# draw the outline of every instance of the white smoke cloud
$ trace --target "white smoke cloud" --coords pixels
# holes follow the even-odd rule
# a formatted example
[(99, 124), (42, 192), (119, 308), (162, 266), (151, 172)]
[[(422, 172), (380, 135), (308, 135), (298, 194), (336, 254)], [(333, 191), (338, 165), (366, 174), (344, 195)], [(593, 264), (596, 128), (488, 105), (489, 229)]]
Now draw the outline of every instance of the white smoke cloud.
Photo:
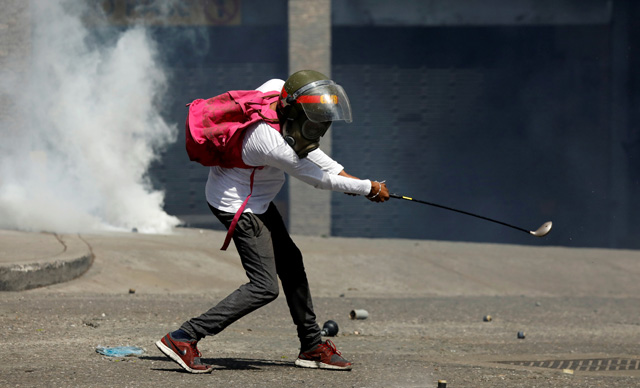
[(30, 2), (30, 11), (33, 28), (28, 68), (20, 78), (3, 73), (0, 92), (18, 105), (11, 115), (18, 119), (0, 121), (0, 133), (3, 139), (0, 152), (0, 227), (32, 231), (81, 232), (109, 229), (130, 230), (135, 227), (141, 232), (166, 233), (179, 223), (178, 219), (165, 213), (163, 209), (164, 193), (152, 189), (146, 173), (151, 162), (157, 158), (159, 150), (177, 138), (177, 126), (163, 121), (156, 103), (166, 90), (167, 78), (157, 58), (157, 47), (143, 27), (133, 27), (121, 30), (116, 37), (101, 45), (81, 23), (82, 5), (92, 2), (60, 0), (35, 0)]

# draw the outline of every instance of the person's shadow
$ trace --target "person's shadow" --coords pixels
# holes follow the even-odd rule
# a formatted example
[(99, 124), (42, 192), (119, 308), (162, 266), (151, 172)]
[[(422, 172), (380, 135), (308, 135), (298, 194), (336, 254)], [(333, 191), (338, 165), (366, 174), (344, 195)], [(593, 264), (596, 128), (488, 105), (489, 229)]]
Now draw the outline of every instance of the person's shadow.
[[(257, 359), (237, 358), (212, 358), (210, 359), (202, 359), (203, 363), (211, 365), (220, 370), (259, 370), (264, 368), (281, 367), (292, 367), (294, 362), (288, 361), (278, 361)], [(171, 367), (169, 368), (152, 368), (152, 370), (178, 372), (188, 373), (187, 372), (167, 357), (161, 356), (142, 356), (138, 359), (153, 361), (167, 361)]]

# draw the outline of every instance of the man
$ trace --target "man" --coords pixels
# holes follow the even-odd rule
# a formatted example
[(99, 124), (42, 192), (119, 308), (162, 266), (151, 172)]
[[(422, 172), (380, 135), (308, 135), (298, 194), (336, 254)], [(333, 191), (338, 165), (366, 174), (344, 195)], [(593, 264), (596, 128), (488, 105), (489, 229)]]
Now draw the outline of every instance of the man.
[[(262, 119), (246, 128), (242, 148), (242, 162), (248, 166), (264, 166), (260, 169), (211, 167), (206, 186), (206, 198), (212, 212), (233, 234), (233, 239), (249, 281), (205, 313), (187, 321), (177, 330), (169, 333), (155, 344), (163, 353), (191, 373), (206, 373), (212, 371), (212, 367), (201, 362), (197, 342), (206, 336), (215, 335), (240, 318), (274, 300), (279, 294), (278, 277), (280, 278), (293, 321), (296, 326), (301, 346), (295, 365), (301, 367), (343, 370), (350, 370), (352, 366), (340, 353), (330, 340), (323, 342), (313, 309), (312, 300), (301, 253), (292, 240), (278, 211), (272, 201), (285, 182), (284, 172), (317, 188), (365, 196), (373, 202), (383, 202), (389, 199), (389, 192), (384, 182), (361, 180), (346, 173), (342, 166), (323, 153), (318, 147), (320, 139), (335, 120), (351, 121), (351, 109), (344, 89), (322, 74), (311, 70), (303, 70), (292, 75), (285, 81), (272, 79), (256, 89), (261, 92), (281, 91), (274, 108), (278, 117), (280, 133)], [(234, 230), (233, 225), (236, 212), (238, 216)]]

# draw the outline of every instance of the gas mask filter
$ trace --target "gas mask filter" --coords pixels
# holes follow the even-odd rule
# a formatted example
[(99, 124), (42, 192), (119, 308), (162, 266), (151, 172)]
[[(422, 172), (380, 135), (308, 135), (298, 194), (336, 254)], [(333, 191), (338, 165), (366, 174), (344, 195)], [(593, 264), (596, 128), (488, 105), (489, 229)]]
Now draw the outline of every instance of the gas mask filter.
[(331, 125), (332, 121), (324, 122), (316, 122), (309, 120), (303, 112), (299, 112), (295, 107), (291, 107), (289, 115), (283, 124), (282, 133), (285, 140), (295, 151), (299, 158), (304, 158), (312, 151), (319, 147), (320, 138), (325, 135)]

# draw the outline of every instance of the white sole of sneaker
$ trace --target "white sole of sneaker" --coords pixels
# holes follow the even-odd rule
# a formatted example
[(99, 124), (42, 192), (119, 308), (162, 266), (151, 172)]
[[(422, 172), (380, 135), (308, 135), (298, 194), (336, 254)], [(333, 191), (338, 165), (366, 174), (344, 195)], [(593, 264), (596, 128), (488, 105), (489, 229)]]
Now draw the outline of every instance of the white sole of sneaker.
[(319, 369), (340, 370), (351, 370), (352, 368), (351, 366), (343, 367), (327, 364), (317, 361), (297, 359), (294, 364), (299, 367)]
[(155, 343), (159, 350), (178, 364), (184, 369), (189, 372), (195, 374), (208, 373), (212, 372), (213, 368), (206, 370), (196, 370), (189, 367), (186, 364), (179, 356), (165, 345), (160, 340)]

